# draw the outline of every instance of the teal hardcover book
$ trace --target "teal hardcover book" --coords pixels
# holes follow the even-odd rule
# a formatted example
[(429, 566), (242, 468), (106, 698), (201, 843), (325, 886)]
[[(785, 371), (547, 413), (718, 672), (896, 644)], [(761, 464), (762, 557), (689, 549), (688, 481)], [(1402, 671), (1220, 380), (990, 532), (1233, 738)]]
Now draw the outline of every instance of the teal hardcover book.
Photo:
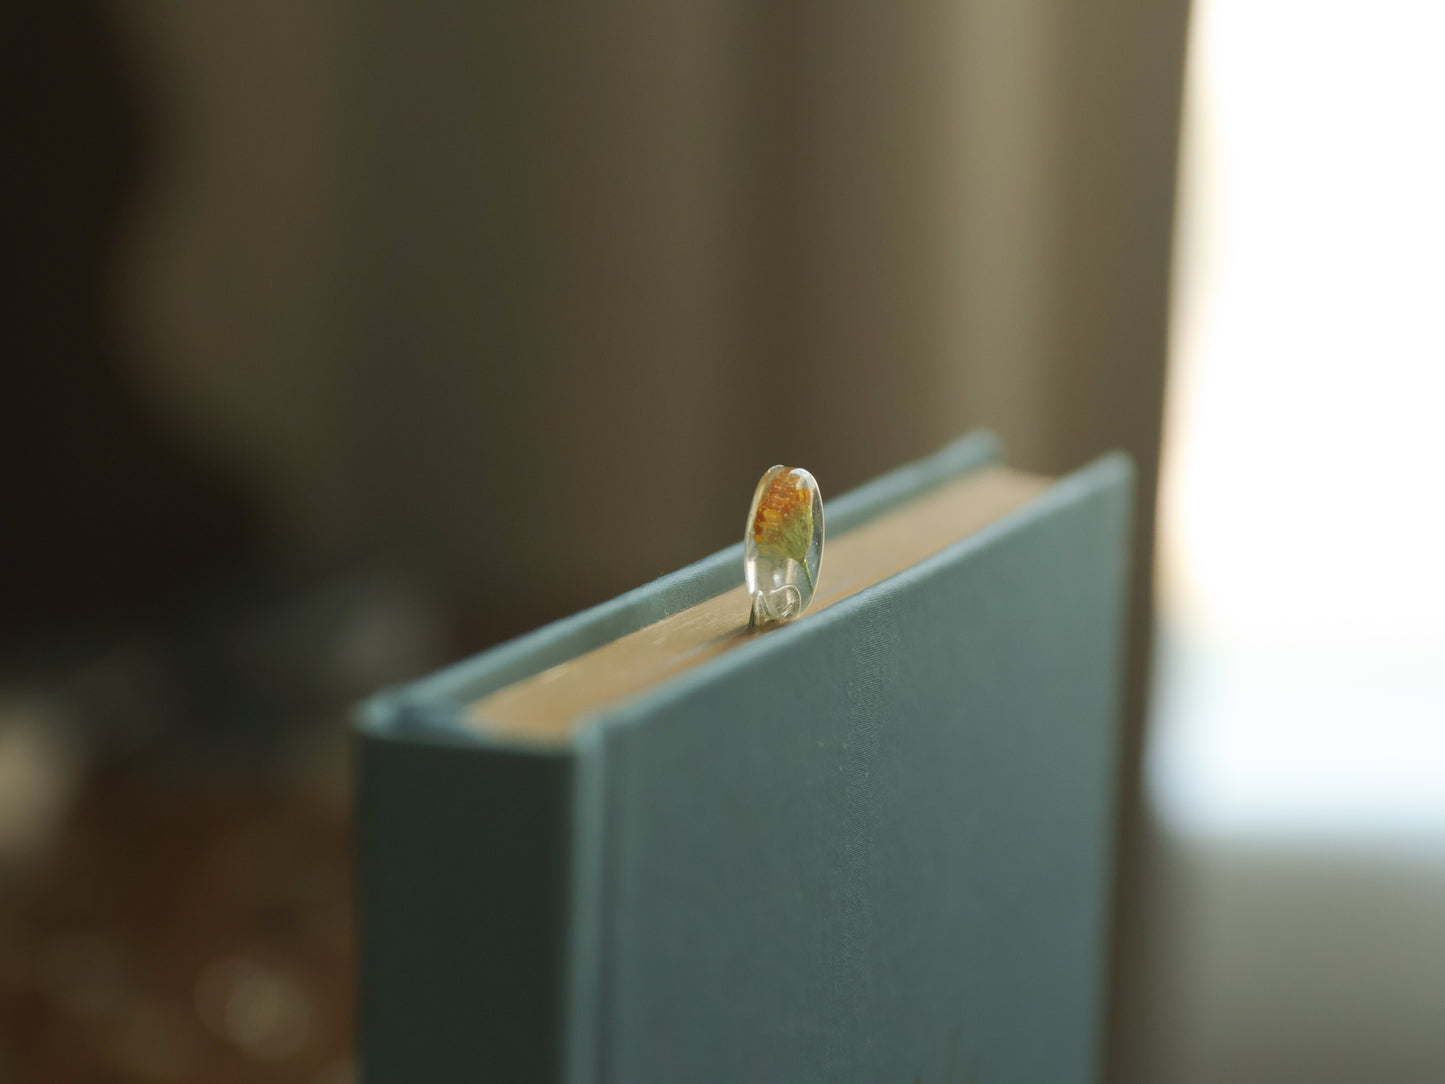
[(370, 701), (359, 714), (360, 1062), (366, 1084), (480, 1080), (620, 1084), (687, 1082), (1082, 1082), (1096, 1079), (1103, 996), (1114, 770), (1132, 475), (1127, 458), (1112, 454), (1061, 480), (1039, 479), (999, 466), (993, 438), (975, 435), (827, 504), (828, 536), (815, 606), (794, 623), (751, 635), (738, 546), (614, 600)]

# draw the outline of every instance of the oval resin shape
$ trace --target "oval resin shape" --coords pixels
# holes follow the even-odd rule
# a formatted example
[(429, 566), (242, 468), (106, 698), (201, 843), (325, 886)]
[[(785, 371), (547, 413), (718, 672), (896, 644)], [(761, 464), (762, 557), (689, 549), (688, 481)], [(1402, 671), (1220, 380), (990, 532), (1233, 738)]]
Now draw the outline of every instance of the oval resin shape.
[(746, 581), (751, 599), (750, 627), (764, 627), (793, 620), (804, 612), (815, 594), (825, 533), (821, 497), (816, 481), (806, 469), (777, 466), (769, 469), (758, 484), (749, 514), (744, 548)]

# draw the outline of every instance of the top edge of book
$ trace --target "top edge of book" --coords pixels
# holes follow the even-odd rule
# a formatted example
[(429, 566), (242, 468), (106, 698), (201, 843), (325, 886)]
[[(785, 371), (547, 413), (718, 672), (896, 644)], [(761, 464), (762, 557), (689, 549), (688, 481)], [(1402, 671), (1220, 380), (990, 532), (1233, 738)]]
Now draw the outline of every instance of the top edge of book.
[(815, 597), (808, 611), (793, 622), (765, 629), (750, 629), (747, 587), (741, 583), (573, 658), (470, 702), (465, 708), (465, 725), (491, 740), (526, 744), (567, 744), (588, 717), (643, 695), (687, 672), (765, 638), (788, 635), (817, 621), (821, 613), (974, 535), (1043, 494), (1052, 480), (1001, 466), (989, 466), (962, 475), (918, 495), (885, 514), (830, 537), (826, 543)]
[[(363, 704), (357, 712), (357, 728), (366, 736), (454, 744), (529, 744), (526, 731), (486, 725), (487, 714), (476, 706), (499, 693), (737, 588), (742, 580), (742, 546), (737, 544), (634, 590), (488, 650), (413, 683), (382, 692)], [(993, 433), (977, 432), (952, 443), (932, 455), (888, 473), (827, 503), (829, 559), (836, 557), (839, 545), (854, 531), (934, 491), (998, 463), (1001, 449)], [(1113, 455), (1104, 469), (1131, 471), (1125, 456)], [(560, 733), (551, 733), (538, 747), (554, 746)], [(1050, 488), (1047, 480), (1038, 479), (1034, 491)], [(1018, 478), (1036, 478), (1010, 471)]]

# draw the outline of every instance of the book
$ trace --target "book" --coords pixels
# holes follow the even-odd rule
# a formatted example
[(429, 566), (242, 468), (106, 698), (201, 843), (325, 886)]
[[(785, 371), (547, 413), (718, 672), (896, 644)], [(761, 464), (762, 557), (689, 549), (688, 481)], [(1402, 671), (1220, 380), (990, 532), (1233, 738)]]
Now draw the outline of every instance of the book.
[(1117, 452), (1056, 481), (1004, 467), (994, 438), (978, 434), (828, 503), (825, 556), (812, 608), (794, 623), (749, 634), (740, 545), (613, 600), (370, 701), (358, 712), (360, 929), (359, 1061), (366, 1082), (489, 1080), (606, 1084), (707, 1081), (1090, 1081), (1098, 1075), (1132, 469)]

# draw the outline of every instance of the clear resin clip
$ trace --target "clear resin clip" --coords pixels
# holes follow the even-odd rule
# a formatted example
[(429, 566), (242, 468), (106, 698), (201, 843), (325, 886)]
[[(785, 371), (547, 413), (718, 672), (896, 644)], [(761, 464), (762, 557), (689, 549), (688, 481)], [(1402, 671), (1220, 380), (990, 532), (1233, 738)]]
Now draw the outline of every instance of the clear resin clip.
[(768, 470), (759, 482), (750, 508), (744, 544), (745, 577), (751, 600), (750, 628), (764, 628), (794, 620), (806, 610), (815, 593), (821, 563), (824, 535), (824, 521), (821, 495), (815, 479), (807, 470), (776, 465)]

